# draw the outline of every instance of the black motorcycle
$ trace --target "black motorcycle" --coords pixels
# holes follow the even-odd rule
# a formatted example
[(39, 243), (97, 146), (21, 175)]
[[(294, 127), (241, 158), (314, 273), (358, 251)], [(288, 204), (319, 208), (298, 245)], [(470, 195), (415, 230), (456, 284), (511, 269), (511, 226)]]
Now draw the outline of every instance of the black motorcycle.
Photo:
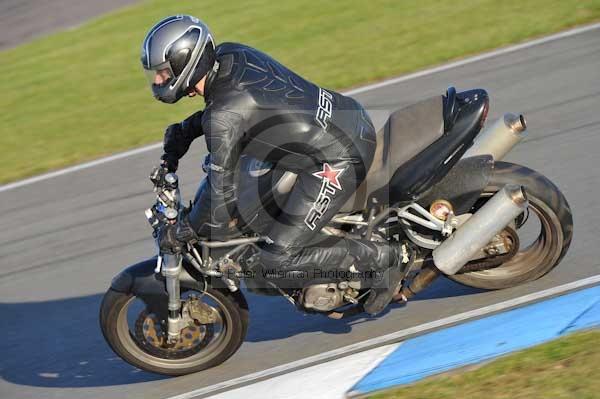
[[(395, 242), (404, 252), (406, 266), (402, 282), (396, 292), (395, 301), (407, 301), (441, 274), (467, 286), (488, 289), (503, 289), (540, 278), (556, 266), (567, 252), (573, 233), (572, 213), (565, 197), (551, 181), (533, 170), (500, 160), (523, 138), (527, 125), (522, 115), (507, 114), (481, 132), (490, 106), (487, 93), (480, 89), (458, 93), (450, 87), (444, 96), (437, 96), (392, 113), (377, 135), (376, 155), (366, 179), (353, 196), (322, 231), (325, 235)], [(298, 310), (338, 319), (360, 314), (374, 278), (360, 274), (305, 276), (302, 270), (283, 273), (262, 269), (257, 248), (279, 208), (291, 190), (297, 177), (294, 173), (279, 170), (270, 164), (243, 157), (240, 162), (239, 219), (232, 220), (230, 236), (218, 241), (199, 240), (176, 255), (162, 254), (127, 268), (114, 278), (101, 304), (100, 323), (105, 338), (114, 351), (127, 362), (144, 370), (167, 375), (188, 374), (218, 365), (234, 354), (243, 342), (248, 328), (248, 305), (240, 288), (242, 280), (248, 290), (259, 294), (283, 296)], [(174, 223), (185, 212), (179, 192), (177, 176), (158, 168), (151, 173), (158, 201), (145, 213), (156, 232), (164, 223)]]

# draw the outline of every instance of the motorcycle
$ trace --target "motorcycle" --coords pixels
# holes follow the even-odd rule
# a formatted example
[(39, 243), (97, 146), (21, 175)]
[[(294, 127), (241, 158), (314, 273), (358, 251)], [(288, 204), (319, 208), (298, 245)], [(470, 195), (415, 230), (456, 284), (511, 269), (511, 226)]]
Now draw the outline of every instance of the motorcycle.
[[(407, 266), (394, 297), (395, 301), (406, 302), (441, 275), (470, 287), (493, 290), (507, 288), (538, 279), (557, 266), (568, 250), (573, 232), (572, 214), (564, 195), (548, 178), (526, 167), (501, 160), (523, 137), (527, 128), (524, 116), (508, 113), (483, 130), (489, 107), (488, 93), (481, 89), (459, 92), (451, 87), (445, 93), (393, 112), (378, 134), (375, 157), (364, 182), (321, 233), (329, 236), (393, 242), (403, 248)], [(101, 303), (100, 324), (104, 337), (116, 354), (134, 366), (151, 372), (169, 375), (183, 375), (216, 366), (232, 356), (243, 343), (249, 324), (248, 305), (240, 286), (243, 280), (247, 290), (257, 294), (283, 296), (298, 310), (338, 319), (360, 315), (374, 279), (360, 275), (302, 276), (303, 270), (283, 273), (264, 270), (257, 255), (257, 244), (266, 240), (265, 234), (279, 207), (291, 190), (297, 177), (293, 172), (280, 170), (268, 163), (242, 156), (240, 163), (239, 220), (231, 220), (231, 235), (219, 240), (199, 240), (176, 254), (160, 254), (127, 268), (114, 278)], [(164, 223), (174, 223), (185, 212), (176, 175), (157, 168), (151, 174), (158, 200), (145, 214), (156, 232)]]

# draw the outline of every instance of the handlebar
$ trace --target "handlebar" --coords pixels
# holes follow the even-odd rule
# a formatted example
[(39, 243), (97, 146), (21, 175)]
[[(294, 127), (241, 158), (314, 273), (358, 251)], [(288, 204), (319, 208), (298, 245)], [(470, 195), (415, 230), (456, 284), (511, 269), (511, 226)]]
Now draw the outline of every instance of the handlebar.
[(182, 202), (179, 187), (179, 181), (178, 176), (174, 173), (169, 173), (166, 168), (160, 166), (154, 168), (149, 176), (153, 184), (157, 199), (155, 204), (150, 208), (145, 211), (145, 215), (155, 232), (166, 223), (172, 224), (176, 222), (181, 214), (182, 206)]

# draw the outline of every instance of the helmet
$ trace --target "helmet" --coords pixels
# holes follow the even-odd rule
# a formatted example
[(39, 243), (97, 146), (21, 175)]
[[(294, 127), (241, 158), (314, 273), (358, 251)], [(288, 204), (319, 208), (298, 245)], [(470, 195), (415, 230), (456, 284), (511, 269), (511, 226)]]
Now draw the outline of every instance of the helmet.
[(209, 28), (197, 18), (186, 15), (178, 15), (165, 18), (152, 27), (143, 41), (141, 53), (141, 61), (149, 81), (154, 97), (165, 103), (175, 103), (185, 95), (212, 69), (216, 59), (213, 39)]

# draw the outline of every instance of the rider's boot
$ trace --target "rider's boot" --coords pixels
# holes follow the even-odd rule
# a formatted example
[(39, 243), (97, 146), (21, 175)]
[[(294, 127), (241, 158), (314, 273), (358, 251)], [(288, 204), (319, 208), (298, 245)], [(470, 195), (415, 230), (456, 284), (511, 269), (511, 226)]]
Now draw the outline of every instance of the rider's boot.
[(328, 270), (359, 271), (365, 274), (375, 275), (371, 291), (364, 305), (365, 311), (371, 314), (376, 314), (382, 311), (390, 302), (393, 296), (398, 293), (398, 289), (411, 256), (407, 251), (407, 247), (393, 243), (356, 240), (348, 239), (333, 239), (327, 242), (327, 251), (322, 250), (323, 243), (319, 246), (309, 246), (295, 253), (287, 248), (283, 248), (273, 244), (261, 246), (260, 261), (267, 270), (285, 270), (289, 271), (300, 270), (324, 269)]
[(399, 286), (411, 258), (407, 251), (407, 247), (393, 244), (383, 244), (373, 245), (373, 243), (369, 243), (371, 247), (375, 249), (371, 257), (371, 268), (377, 275), (371, 289), (369, 296), (364, 304), (364, 310), (371, 315), (375, 315), (384, 310), (387, 305), (391, 302), (394, 295), (398, 293)]

